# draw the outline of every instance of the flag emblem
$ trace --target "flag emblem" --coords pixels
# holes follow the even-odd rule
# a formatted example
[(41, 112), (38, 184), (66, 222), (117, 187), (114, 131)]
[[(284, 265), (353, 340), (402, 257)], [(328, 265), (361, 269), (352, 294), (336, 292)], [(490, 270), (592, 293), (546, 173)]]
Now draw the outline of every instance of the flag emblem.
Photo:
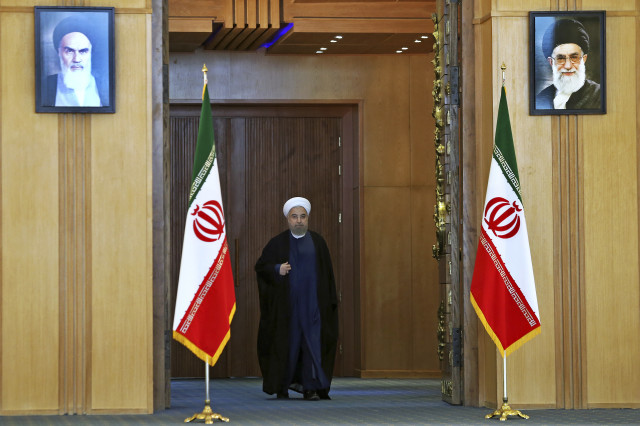
[(222, 207), (219, 202), (212, 200), (203, 204), (201, 209), (197, 204), (192, 216), (196, 216), (193, 222), (193, 229), (195, 234), (201, 241), (208, 242), (213, 242), (219, 239), (224, 231), (224, 217)]
[(507, 199), (500, 197), (495, 197), (488, 202), (484, 213), (484, 219), (488, 228), (497, 237), (505, 239), (510, 238), (516, 235), (520, 227), (520, 216), (517, 214), (522, 210), (514, 200), (511, 204)]

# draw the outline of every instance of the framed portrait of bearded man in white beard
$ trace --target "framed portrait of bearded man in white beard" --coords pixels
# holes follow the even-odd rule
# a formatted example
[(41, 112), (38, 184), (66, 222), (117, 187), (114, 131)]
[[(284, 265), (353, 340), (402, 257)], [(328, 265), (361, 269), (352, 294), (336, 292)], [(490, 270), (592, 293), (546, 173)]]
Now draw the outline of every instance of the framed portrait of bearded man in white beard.
[(530, 43), (530, 115), (581, 114), (606, 114), (605, 45), (605, 11), (571, 11), (569, 12), (530, 12), (529, 17)]
[(71, 113), (115, 113), (114, 13), (114, 7), (37, 7), (35, 9), (35, 90), (36, 112)]

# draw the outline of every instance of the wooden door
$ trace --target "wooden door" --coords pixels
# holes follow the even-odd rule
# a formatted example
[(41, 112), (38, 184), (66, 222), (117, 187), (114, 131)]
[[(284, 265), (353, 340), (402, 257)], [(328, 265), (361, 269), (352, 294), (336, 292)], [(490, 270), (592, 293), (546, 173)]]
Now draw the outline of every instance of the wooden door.
[[(353, 141), (353, 107), (343, 106), (301, 107), (271, 106), (235, 107), (225, 106), (213, 108), (216, 146), (236, 294), (236, 312), (231, 328), (231, 339), (216, 365), (211, 370), (211, 377), (243, 377), (260, 375), (256, 351), (259, 310), (257, 284), (253, 267), (267, 241), (287, 227), (282, 211), (283, 202), (294, 196), (304, 196), (311, 200), (310, 228), (320, 233), (326, 240), (332, 257), (339, 292), (350, 306), (340, 303), (341, 339), (335, 375), (354, 375), (354, 322), (353, 318), (355, 295), (353, 259), (353, 243), (344, 244), (345, 238), (353, 238), (353, 221), (347, 224), (343, 217), (352, 217), (352, 191), (343, 191), (346, 171), (343, 163), (344, 145)], [(175, 299), (189, 186), (199, 118), (199, 107), (172, 107), (170, 124), (171, 138), (171, 260), (172, 314)], [(171, 353), (172, 377), (203, 377), (205, 365), (182, 345), (172, 341)], [(343, 329), (349, 338), (344, 342)], [(345, 198), (349, 208), (344, 208)]]

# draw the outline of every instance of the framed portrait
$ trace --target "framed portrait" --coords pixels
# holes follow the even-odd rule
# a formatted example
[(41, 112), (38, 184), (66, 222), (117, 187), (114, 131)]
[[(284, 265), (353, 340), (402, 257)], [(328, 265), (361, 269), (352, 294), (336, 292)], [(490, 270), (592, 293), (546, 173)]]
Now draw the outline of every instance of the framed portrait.
[(35, 94), (36, 112), (51, 113), (115, 113), (114, 16), (114, 7), (45, 7), (35, 6)]
[(530, 86), (530, 115), (581, 114), (606, 114), (606, 64), (605, 11), (557, 11), (555, 12), (529, 12)]

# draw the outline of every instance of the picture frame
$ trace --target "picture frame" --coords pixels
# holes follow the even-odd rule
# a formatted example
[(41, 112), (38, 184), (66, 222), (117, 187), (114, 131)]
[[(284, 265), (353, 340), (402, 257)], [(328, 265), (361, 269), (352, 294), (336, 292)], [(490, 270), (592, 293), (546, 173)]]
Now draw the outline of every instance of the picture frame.
[(35, 100), (37, 113), (115, 113), (115, 72), (114, 7), (56, 7), (36, 6), (34, 10), (35, 20)]
[(529, 59), (530, 80), (529, 89), (530, 115), (606, 114), (606, 11), (556, 11), (552, 12), (529, 12)]

